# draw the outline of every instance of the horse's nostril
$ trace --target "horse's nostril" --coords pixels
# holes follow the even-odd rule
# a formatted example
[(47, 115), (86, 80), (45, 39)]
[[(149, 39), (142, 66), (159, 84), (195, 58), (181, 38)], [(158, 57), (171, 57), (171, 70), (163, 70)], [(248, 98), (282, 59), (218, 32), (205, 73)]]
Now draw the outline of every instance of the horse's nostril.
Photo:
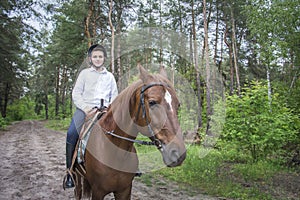
[(175, 149), (174, 149), (170, 151), (170, 158), (172, 162), (177, 162), (180, 157), (180, 156), (179, 152)]

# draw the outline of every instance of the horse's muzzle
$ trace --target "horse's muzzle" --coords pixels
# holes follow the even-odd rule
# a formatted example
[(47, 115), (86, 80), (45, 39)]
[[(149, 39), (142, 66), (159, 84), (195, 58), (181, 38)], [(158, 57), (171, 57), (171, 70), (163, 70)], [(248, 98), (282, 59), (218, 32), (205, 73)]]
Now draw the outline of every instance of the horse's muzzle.
[(169, 167), (173, 167), (180, 166), (185, 159), (186, 157), (186, 151), (185, 147), (180, 147), (179, 145), (172, 143), (171, 144), (165, 145), (163, 145), (162, 155), (163, 157), (164, 163)]

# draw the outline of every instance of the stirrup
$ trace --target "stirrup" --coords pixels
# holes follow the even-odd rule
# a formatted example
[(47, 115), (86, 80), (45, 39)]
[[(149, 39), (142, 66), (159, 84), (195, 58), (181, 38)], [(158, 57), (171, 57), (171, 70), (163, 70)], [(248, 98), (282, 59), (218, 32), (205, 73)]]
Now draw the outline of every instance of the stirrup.
[(71, 177), (72, 176), (67, 175), (67, 177), (65, 183), (65, 188), (71, 188), (75, 187), (75, 185)]

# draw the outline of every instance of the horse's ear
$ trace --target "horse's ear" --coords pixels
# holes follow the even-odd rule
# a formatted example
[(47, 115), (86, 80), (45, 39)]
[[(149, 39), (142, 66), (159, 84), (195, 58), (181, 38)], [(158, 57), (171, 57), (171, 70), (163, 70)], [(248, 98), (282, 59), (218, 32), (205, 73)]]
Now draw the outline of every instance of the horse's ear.
[(148, 82), (146, 81), (150, 79), (148, 78), (151, 78), (151, 75), (147, 72), (148, 71), (144, 69), (141, 64), (138, 64), (137, 68), (138, 68), (140, 74), (140, 78), (144, 83)]
[(159, 70), (160, 75), (164, 76), (162, 77), (168, 78), (167, 73), (164, 66), (162, 65)]

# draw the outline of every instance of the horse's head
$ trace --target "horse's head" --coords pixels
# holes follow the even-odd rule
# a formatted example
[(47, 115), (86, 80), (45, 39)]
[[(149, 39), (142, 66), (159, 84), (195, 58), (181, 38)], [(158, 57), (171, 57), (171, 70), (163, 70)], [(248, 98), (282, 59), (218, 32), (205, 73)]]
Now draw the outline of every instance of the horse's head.
[(143, 67), (139, 66), (140, 74), (141, 84), (136, 91), (131, 103), (131, 115), (138, 127), (138, 129), (143, 135), (147, 135), (156, 145), (162, 154), (164, 162), (167, 166), (172, 167), (179, 166), (184, 160), (186, 156), (186, 151), (181, 130), (179, 123), (177, 114), (179, 107), (179, 101), (176, 95), (175, 90), (171, 83), (167, 78), (164, 68), (161, 68), (160, 74), (150, 75)]

